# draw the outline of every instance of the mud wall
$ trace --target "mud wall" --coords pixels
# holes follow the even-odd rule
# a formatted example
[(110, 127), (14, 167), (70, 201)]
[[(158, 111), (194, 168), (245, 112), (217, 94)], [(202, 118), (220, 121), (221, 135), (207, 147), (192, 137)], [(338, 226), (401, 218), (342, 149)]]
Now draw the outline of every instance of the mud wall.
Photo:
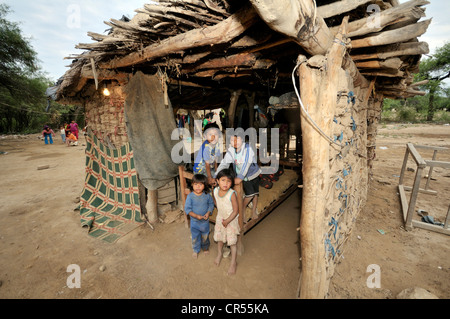
[(372, 168), (372, 163), (376, 156), (376, 139), (378, 124), (380, 120), (383, 96), (369, 92), (367, 87), (355, 87), (353, 80), (343, 69), (340, 75), (340, 86), (337, 96), (336, 108), (332, 126), (332, 139), (342, 146), (330, 145), (329, 155), (330, 181), (325, 214), (325, 235), (324, 240), (328, 282), (334, 274), (334, 270), (345, 249), (345, 243), (351, 233), (358, 216), (363, 210), (366, 204)]
[(104, 96), (100, 90), (97, 90), (93, 96), (85, 103), (85, 112), (86, 124), (100, 140), (110, 147), (114, 148), (118, 148), (124, 145), (128, 142), (128, 139), (124, 114), (124, 105), (125, 97), (123, 91), (123, 86), (116, 85), (109, 87), (110, 96)]
[(325, 226), (325, 235), (324, 239), (327, 274), (327, 281), (333, 276), (335, 266), (344, 252), (344, 244), (351, 232), (357, 217), (365, 205), (367, 196), (369, 178), (368, 159), (368, 119), (369, 105), (366, 99), (367, 90), (354, 86), (352, 78), (341, 69), (339, 84), (340, 83), (336, 98), (337, 102), (332, 125), (332, 139), (341, 146), (330, 144), (329, 155), (330, 180), (328, 185), (329, 189), (326, 197)]

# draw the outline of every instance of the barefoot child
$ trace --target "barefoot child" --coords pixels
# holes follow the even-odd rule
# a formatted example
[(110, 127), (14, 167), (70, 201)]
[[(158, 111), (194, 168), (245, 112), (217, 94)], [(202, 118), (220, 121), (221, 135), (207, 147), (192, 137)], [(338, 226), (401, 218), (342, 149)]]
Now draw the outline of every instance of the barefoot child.
[(236, 192), (231, 188), (234, 184), (234, 177), (229, 169), (223, 169), (218, 173), (216, 178), (218, 185), (214, 190), (214, 198), (218, 211), (215, 226), (214, 239), (218, 244), (218, 254), (215, 260), (216, 266), (219, 266), (222, 256), (222, 251), (224, 244), (229, 245), (231, 250), (231, 263), (228, 272), (229, 276), (235, 274), (237, 265), (236, 259), (237, 255), (237, 237), (239, 234), (240, 230), (238, 218), (238, 204)]
[(209, 221), (209, 217), (214, 208), (214, 202), (212, 196), (208, 193), (209, 189), (207, 178), (206, 176), (199, 174), (195, 174), (193, 177), (191, 186), (192, 192), (188, 194), (185, 204), (185, 213), (191, 217), (190, 226), (192, 240), (193, 256), (195, 259), (202, 248), (206, 255), (209, 251), (210, 242), (209, 237), (210, 228)]
[(234, 180), (234, 184), (238, 185), (238, 184), (242, 183), (245, 196), (244, 197), (243, 205), (244, 209), (252, 202), (252, 215), (251, 219), (258, 219), (258, 214), (257, 207), (259, 195), (259, 187), (261, 170), (257, 163), (255, 153), (248, 143), (244, 143), (244, 138), (239, 135), (233, 135), (230, 139), (230, 146), (216, 171), (219, 172), (223, 169), (228, 168), (234, 169), (235, 176)]

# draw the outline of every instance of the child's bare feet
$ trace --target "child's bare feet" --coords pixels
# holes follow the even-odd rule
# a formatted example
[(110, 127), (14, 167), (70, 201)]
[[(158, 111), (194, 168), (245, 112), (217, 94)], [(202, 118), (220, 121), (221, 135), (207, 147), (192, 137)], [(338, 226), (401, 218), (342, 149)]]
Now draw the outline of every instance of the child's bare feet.
[(214, 262), (215, 265), (218, 266), (219, 266), (222, 258), (222, 253), (218, 254)]
[(204, 255), (209, 255), (209, 250), (204, 250)]
[(258, 219), (259, 215), (259, 211), (256, 209), (255, 208), (252, 212), (252, 215), (251, 220)]
[(193, 258), (196, 259), (198, 258), (198, 253), (195, 253), (195, 251), (192, 255)]
[(233, 261), (230, 265), (228, 272), (228, 275), (234, 275), (236, 272), (237, 264), (235, 261), (233, 264)]

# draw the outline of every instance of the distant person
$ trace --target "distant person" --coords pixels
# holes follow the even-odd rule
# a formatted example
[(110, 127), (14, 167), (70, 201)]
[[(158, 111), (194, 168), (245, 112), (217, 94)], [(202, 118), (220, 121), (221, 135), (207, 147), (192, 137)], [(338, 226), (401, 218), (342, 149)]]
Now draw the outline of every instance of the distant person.
[(75, 121), (76, 120), (73, 120), (70, 125), (70, 130), (73, 135), (75, 135), (78, 141), (78, 134), (79, 130), (78, 125)]
[(67, 123), (67, 121), (64, 125), (65, 133), (66, 137), (69, 135), (70, 131), (70, 124)]
[(66, 134), (64, 126), (61, 126), (60, 129), (60, 133), (63, 144), (64, 143), (66, 142)]
[(202, 124), (202, 128), (204, 131), (204, 129), (209, 122), (207, 117), (205, 117), (201, 116), (203, 117)]
[(236, 273), (237, 263), (237, 242), (240, 231), (238, 216), (239, 210), (236, 192), (232, 188), (234, 185), (234, 174), (228, 169), (222, 169), (217, 175), (217, 180), (218, 186), (213, 190), (214, 200), (218, 211), (214, 231), (214, 239), (218, 245), (218, 253), (214, 262), (216, 266), (219, 266), (223, 255), (223, 248), (225, 244), (231, 247), (231, 261), (228, 274), (232, 275)]
[(52, 135), (54, 138), (55, 134), (54, 132), (49, 126), (45, 125), (43, 130), (42, 132), (42, 136), (43, 136), (45, 140), (45, 144), (47, 145), (49, 144), (53, 144), (53, 140)]
[(68, 136), (66, 138), (66, 142), (68, 147), (73, 143), (72, 145), (78, 145), (78, 139), (71, 131)]
[(217, 169), (217, 159), (220, 154), (219, 140), (220, 134), (219, 125), (212, 123), (205, 126), (204, 132), (204, 136), (205, 140), (200, 148), (194, 161), (194, 165), (193, 170), (195, 174), (202, 174), (207, 176), (209, 185), (214, 185), (215, 181), (214, 176)]
[(193, 176), (191, 188), (192, 192), (187, 195), (184, 209), (186, 214), (191, 218), (190, 225), (193, 253), (193, 257), (196, 258), (202, 249), (206, 255), (209, 253), (210, 242), (209, 237), (210, 232), (209, 217), (212, 213), (214, 208), (214, 202), (212, 197), (209, 193), (209, 188), (206, 176), (200, 174), (196, 174)]

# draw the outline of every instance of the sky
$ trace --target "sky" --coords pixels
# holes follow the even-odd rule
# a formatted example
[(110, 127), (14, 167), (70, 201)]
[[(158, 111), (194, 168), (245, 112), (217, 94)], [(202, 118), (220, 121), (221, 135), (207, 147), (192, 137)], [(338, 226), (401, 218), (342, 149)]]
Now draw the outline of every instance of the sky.
[[(6, 3), (12, 11), (7, 17), (8, 21), (18, 22), (25, 37), (29, 38), (34, 49), (37, 53), (43, 70), (51, 80), (56, 81), (68, 70), (67, 66), (71, 64), (71, 60), (63, 58), (76, 54), (84, 52), (74, 47), (78, 44), (95, 42), (86, 34), (90, 32), (103, 33), (110, 27), (103, 23), (112, 19), (119, 19), (124, 15), (131, 18), (137, 13), (133, 11), (152, 1), (138, 0), (99, 0), (95, 1), (81, 0), (4, 0), (0, 3)], [(429, 0), (430, 4), (426, 5), (426, 19), (433, 18), (427, 32), (418, 40), (428, 42), (430, 49), (430, 54), (434, 53), (435, 49), (442, 46), (450, 40), (450, 0)], [(402, 4), (406, 0), (400, 0)]]

